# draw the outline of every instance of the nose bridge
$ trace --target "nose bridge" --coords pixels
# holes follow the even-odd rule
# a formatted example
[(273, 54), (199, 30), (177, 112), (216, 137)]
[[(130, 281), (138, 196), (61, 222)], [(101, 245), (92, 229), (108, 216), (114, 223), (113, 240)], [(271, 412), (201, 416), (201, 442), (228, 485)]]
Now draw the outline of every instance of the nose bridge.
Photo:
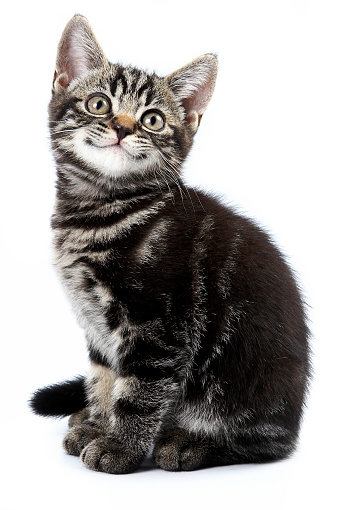
[(135, 125), (135, 121), (133, 117), (129, 114), (125, 113), (119, 113), (113, 120), (112, 125), (118, 125), (122, 127), (122, 128), (134, 130)]

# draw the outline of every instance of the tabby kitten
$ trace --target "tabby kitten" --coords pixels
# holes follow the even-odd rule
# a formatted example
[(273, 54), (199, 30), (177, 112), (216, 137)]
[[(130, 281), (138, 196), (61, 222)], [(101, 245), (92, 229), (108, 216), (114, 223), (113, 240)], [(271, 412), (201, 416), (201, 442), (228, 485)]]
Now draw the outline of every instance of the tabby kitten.
[(206, 54), (168, 76), (163, 77), (108, 62), (84, 17), (76, 15), (66, 26), (59, 45), (49, 114), (51, 138), (57, 169), (57, 200), (52, 222), (54, 233), (55, 265), (86, 336), (91, 368), (88, 376), (38, 390), (31, 400), (32, 409), (41, 415), (71, 416), (63, 446), (68, 454), (80, 456), (85, 465), (94, 470), (112, 473), (129, 473), (137, 468), (151, 451), (156, 465), (167, 470), (191, 470), (212, 465), (271, 461), (288, 457), (296, 445), (309, 373), (309, 351), (303, 306), (294, 278), (278, 250), (257, 226), (204, 193), (186, 187), (180, 177), (181, 167), (192, 145), (194, 135), (213, 92), (217, 73), (217, 59), (211, 54)]

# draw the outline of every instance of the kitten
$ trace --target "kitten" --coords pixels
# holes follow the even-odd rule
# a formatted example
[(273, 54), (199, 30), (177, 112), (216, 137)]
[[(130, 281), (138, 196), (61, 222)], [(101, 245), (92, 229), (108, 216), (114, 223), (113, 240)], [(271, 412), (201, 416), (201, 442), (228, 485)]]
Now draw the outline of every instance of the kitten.
[(271, 461), (289, 456), (296, 445), (309, 375), (309, 350), (303, 305), (291, 271), (270, 239), (251, 221), (244, 218), (206, 194), (186, 187), (181, 179), (180, 173), (203, 114), (212, 95), (217, 74), (217, 61), (214, 55), (206, 54), (165, 78), (133, 68), (109, 63), (96, 40), (86, 19), (76, 15), (66, 26), (59, 45), (49, 113), (51, 138), (57, 169), (57, 200), (52, 222), (54, 233), (55, 265), (81, 325), (85, 331), (91, 367), (90, 375), (38, 390), (32, 398), (31, 406), (38, 414), (60, 416), (72, 414), (64, 443), (67, 453), (79, 456), (90, 469), (112, 473), (129, 473), (137, 468), (151, 451), (156, 465), (167, 470), (191, 470), (212, 465)]

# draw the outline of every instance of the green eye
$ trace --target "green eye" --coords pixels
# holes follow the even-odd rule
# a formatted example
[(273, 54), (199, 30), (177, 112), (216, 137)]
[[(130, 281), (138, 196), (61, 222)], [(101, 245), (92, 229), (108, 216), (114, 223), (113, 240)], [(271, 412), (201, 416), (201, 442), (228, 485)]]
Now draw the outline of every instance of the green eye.
[(143, 125), (143, 126), (152, 131), (159, 131), (163, 129), (165, 125), (165, 121), (163, 115), (159, 112), (155, 110), (151, 110), (143, 114), (141, 121)]
[(103, 94), (94, 94), (88, 98), (86, 103), (86, 107), (88, 111), (92, 114), (97, 115), (104, 115), (111, 111), (111, 103), (108, 97)]

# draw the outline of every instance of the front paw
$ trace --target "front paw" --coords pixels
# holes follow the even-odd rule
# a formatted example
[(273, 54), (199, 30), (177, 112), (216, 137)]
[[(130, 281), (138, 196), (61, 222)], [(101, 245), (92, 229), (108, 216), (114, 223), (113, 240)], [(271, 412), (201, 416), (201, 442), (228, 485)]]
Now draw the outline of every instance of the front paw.
[(85, 447), (81, 454), (81, 459), (87, 467), (93, 470), (113, 474), (124, 474), (132, 472), (139, 467), (143, 459), (144, 455), (139, 452), (131, 450), (117, 441), (113, 436), (105, 436), (95, 439)]
[(83, 423), (83, 424), (71, 427), (65, 436), (63, 442), (63, 446), (67, 453), (71, 455), (79, 456), (84, 448), (92, 441), (96, 438), (103, 434), (102, 429), (89, 425), (87, 425)]

